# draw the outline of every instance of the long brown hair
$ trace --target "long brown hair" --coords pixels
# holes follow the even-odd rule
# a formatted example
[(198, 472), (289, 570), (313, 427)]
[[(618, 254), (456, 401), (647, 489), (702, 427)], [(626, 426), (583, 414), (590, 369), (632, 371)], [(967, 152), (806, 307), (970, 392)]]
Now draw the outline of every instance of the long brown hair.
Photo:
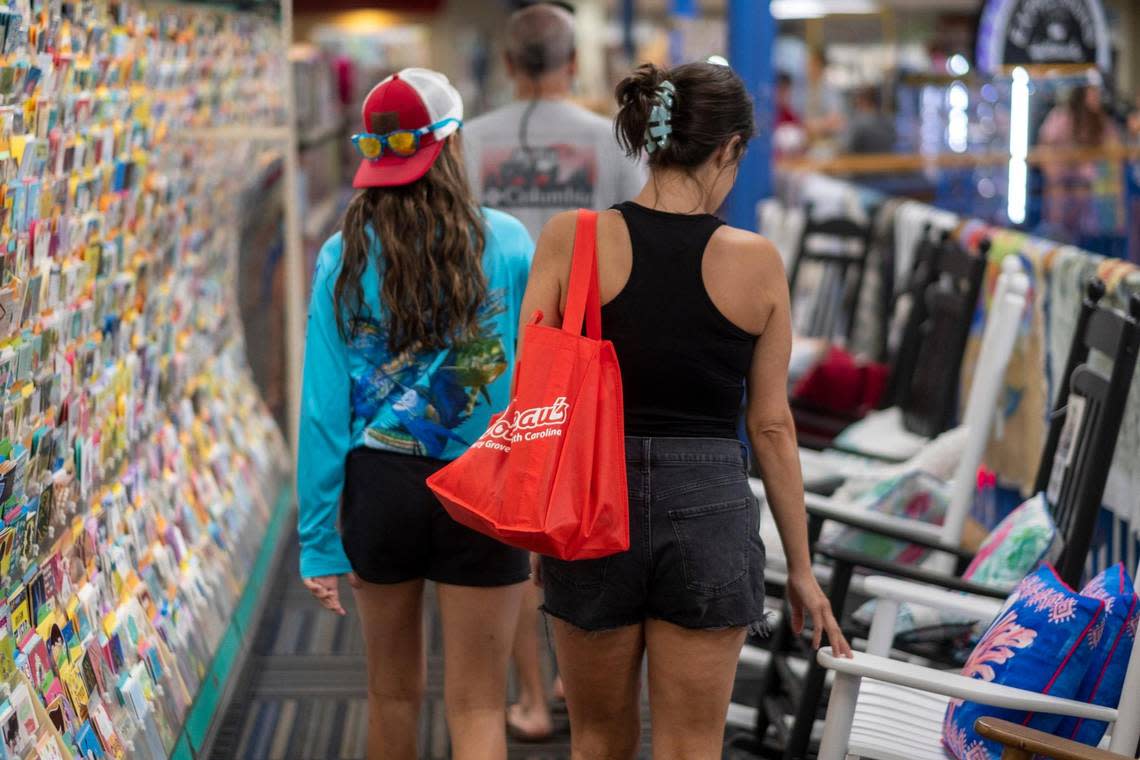
[(462, 159), (455, 138), (449, 138), (439, 158), (422, 179), (400, 187), (363, 189), (352, 199), (344, 218), (342, 266), (333, 291), (340, 336), (349, 339), (352, 321), (361, 315), (363, 304), (362, 276), (366, 270), (372, 245), (366, 227), (371, 226), (381, 245), (381, 280), (380, 297), (383, 305), (388, 348), (394, 356), (409, 350), (440, 349), (478, 333), (480, 310), (487, 296), (487, 283), (481, 261), (486, 239), (481, 215), (469, 189)]
[(1081, 146), (1098, 146), (1103, 142), (1107, 128), (1107, 119), (1103, 110), (1095, 110), (1088, 107), (1087, 98), (1090, 91), (1095, 91), (1092, 85), (1081, 85), (1074, 88), (1070, 96), (1069, 107), (1072, 121), (1073, 139), (1074, 143)]

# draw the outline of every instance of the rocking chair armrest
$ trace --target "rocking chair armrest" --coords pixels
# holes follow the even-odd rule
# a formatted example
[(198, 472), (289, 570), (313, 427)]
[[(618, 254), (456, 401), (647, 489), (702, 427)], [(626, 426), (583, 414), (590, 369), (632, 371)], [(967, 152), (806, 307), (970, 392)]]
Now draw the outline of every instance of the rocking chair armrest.
[(931, 607), (939, 611), (954, 614), (967, 615), (978, 620), (992, 620), (1001, 610), (1005, 602), (990, 596), (981, 596), (954, 591), (896, 578), (890, 578), (885, 575), (872, 575), (863, 579), (863, 592), (866, 596)]
[(833, 411), (800, 399), (789, 399), (789, 404), (795, 417), (810, 425), (838, 433), (861, 418), (862, 414), (854, 413)]
[[(982, 717), (975, 722), (975, 730), (984, 737), (999, 742), (1008, 748), (1020, 751), (1027, 757), (1046, 757), (1055, 760), (1133, 760), (1122, 755), (1094, 748), (1088, 745), (1065, 739), (1017, 724), (991, 717)], [(1015, 759), (1023, 755), (1014, 755)]]
[(877, 574), (884, 574), (955, 591), (959, 591), (980, 596), (1004, 600), (1011, 590), (966, 581), (956, 577), (914, 566), (901, 565), (862, 553), (831, 545), (820, 544), (815, 547), (815, 554), (828, 558), (836, 562), (871, 571)]
[[(941, 526), (910, 519), (847, 508), (843, 501), (809, 492), (805, 495), (805, 505), (809, 515), (820, 520), (837, 522), (861, 530), (919, 545), (926, 548), (954, 555), (958, 559), (971, 560), (975, 554), (958, 546), (945, 545), (941, 541)], [(749, 483), (754, 496), (761, 501), (766, 499), (765, 488), (760, 478), (750, 478)]]
[(931, 523), (874, 512), (850, 509), (841, 501), (809, 493), (804, 495), (808, 515), (824, 520), (834, 521), (850, 527), (918, 545), (930, 549), (954, 555), (957, 559), (971, 560), (975, 554), (958, 546), (943, 543), (941, 539), (942, 527)]
[(983, 621), (992, 619), (1000, 612), (1005, 602), (992, 597), (947, 590), (939, 587), (886, 576), (870, 576), (863, 579), (862, 592), (870, 597), (915, 604), (936, 609), (945, 613), (965, 615)]
[(1060, 698), (960, 675), (954, 672), (942, 671), (906, 662), (856, 651), (851, 658), (836, 657), (829, 646), (819, 649), (817, 659), (820, 665), (841, 675), (870, 678), (944, 696), (977, 702), (990, 706), (1115, 723), (1118, 714), (1116, 710), (1083, 702)]
[[(788, 571), (786, 563), (780, 559), (768, 554), (766, 561), (764, 580), (766, 585), (781, 587), (787, 584)], [(822, 563), (813, 563), (813, 572), (822, 589), (827, 588), (831, 580), (832, 566)]]

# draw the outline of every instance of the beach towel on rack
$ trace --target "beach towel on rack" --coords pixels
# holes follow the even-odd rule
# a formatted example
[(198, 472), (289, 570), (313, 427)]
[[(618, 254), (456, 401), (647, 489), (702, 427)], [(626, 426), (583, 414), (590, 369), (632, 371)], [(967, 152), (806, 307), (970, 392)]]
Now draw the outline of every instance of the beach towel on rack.
[[(1095, 275), (1105, 283), (1106, 295), (1102, 304), (1125, 312), (1131, 293), (1140, 293), (1140, 269), (1131, 263), (1115, 259), (1108, 259), (1072, 246), (1063, 246), (1051, 258), (1048, 279), (1048, 365), (1051, 393), (1056, 379), (1062, 372), (1075, 328), (1076, 319), (1087, 281)], [(1105, 490), (1104, 505), (1118, 518), (1127, 522), (1133, 534), (1140, 534), (1140, 502), (1134, 496), (1140, 492), (1140, 459), (1135, 455), (1140, 449), (1140, 378), (1131, 386), (1112, 466)]]
[(1019, 489), (1026, 495), (1033, 486), (1047, 429), (1048, 392), (1045, 377), (1044, 278), (1044, 258), (1052, 245), (1011, 230), (990, 230), (991, 245), (986, 272), (985, 293), (979, 300), (961, 369), (960, 403), (964, 404), (969, 392), (980, 351), (981, 340), (995, 283), (1001, 271), (1001, 261), (1008, 255), (1018, 255), (1030, 282), (1029, 299), (1031, 306), (1025, 312), (1005, 376), (1005, 388), (998, 406), (995, 429), (984, 458), (987, 467), (998, 473), (1002, 483)]

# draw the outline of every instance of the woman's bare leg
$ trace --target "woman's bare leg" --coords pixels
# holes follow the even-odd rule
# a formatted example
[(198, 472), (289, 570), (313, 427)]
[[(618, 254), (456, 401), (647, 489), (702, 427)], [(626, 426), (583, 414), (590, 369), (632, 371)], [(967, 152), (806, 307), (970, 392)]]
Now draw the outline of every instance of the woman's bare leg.
[(718, 760), (722, 757), (725, 722), (738, 661), (746, 632), (744, 628), (713, 630), (690, 630), (659, 620), (651, 620), (646, 623), (646, 641), (654, 760)]
[(565, 690), (571, 729), (571, 760), (630, 760), (637, 755), (640, 739), (640, 693), (641, 667), (645, 644), (643, 629), (641, 625), (594, 633), (581, 630), (561, 620), (553, 620), (556, 653)]

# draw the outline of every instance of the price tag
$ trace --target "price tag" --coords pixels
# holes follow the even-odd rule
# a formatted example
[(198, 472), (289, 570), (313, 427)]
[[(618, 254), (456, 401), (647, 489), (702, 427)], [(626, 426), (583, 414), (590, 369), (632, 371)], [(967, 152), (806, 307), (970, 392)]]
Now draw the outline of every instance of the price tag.
[(1071, 393), (1066, 406), (1066, 418), (1060, 436), (1046, 493), (1047, 498), (1050, 504), (1055, 504), (1060, 496), (1060, 490), (1066, 473), (1072, 462), (1081, 429), (1087, 402), (1085, 398)]

